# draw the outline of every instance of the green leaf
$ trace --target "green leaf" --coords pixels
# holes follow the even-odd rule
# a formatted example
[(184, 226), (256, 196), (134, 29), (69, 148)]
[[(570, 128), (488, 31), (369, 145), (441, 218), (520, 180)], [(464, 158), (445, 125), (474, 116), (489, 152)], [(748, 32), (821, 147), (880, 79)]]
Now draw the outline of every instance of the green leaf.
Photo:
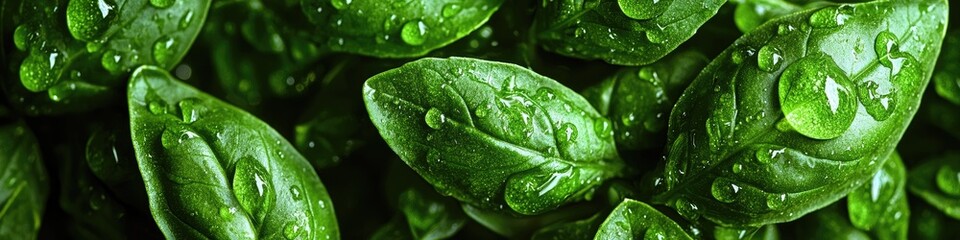
[(414, 239), (445, 239), (450, 237), (462, 228), (466, 221), (466, 217), (456, 203), (430, 192), (421, 192), (420, 190), (410, 189), (400, 195), (399, 204), (400, 210), (406, 218), (410, 232)]
[(960, 153), (952, 152), (942, 156), (929, 160), (910, 170), (909, 177), (909, 190), (934, 207), (944, 212), (948, 216), (960, 220)]
[[(143, 180), (141, 177), (131, 140), (130, 131), (126, 123), (125, 116), (110, 116), (111, 120), (106, 121), (102, 124), (108, 126), (94, 131), (89, 137), (85, 146), (85, 166), (121, 202), (137, 210), (145, 213), (149, 212), (149, 208), (146, 191)], [(125, 119), (122, 121), (117, 121), (112, 119)]]
[(702, 216), (721, 225), (741, 225), (754, 226), (791, 221), (837, 200), (869, 180), (878, 170), (893, 150), (917, 110), (922, 93), (932, 72), (944, 32), (937, 25), (946, 23), (946, 5), (944, 1), (884, 1), (847, 5), (837, 5), (790, 15), (770, 22), (740, 38), (709, 65), (683, 94), (672, 112), (668, 131), (668, 149), (663, 192), (654, 200), (672, 206), (690, 220)]
[(934, 80), (936, 92), (942, 97), (957, 105), (960, 105), (960, 29), (951, 30), (944, 41), (942, 52), (939, 59), (936, 72), (934, 76)]
[(149, 196), (151, 212), (167, 238), (211, 238), (234, 239), (261, 238), (340, 238), (331, 200), (323, 185), (311, 166), (282, 136), (266, 124), (251, 115), (176, 80), (162, 69), (147, 66), (139, 69), (131, 77), (128, 95), (132, 138), (140, 170)]
[(210, 4), (210, 0), (188, 1), (167, 1), (160, 5), (151, 5), (151, 1), (107, 0), (32, 0), (21, 2), (18, 7), (20, 14), (12, 19), (18, 24), (13, 34), (14, 44), (17, 50), (12, 61), (18, 63), (19, 77), (8, 78), (5, 84), (9, 99), (31, 114), (51, 114), (82, 111), (104, 105), (121, 94), (118, 88), (124, 87), (125, 74), (142, 65), (155, 65), (169, 69), (173, 68), (187, 52), (202, 27)]
[(960, 229), (954, 226), (960, 226), (960, 220), (947, 216), (941, 211), (923, 201), (914, 201), (911, 205), (911, 209), (913, 213), (910, 219), (910, 239), (956, 239), (960, 238)]
[(666, 238), (677, 239), (692, 239), (677, 223), (662, 213), (643, 202), (627, 199), (616, 208), (613, 211), (600, 226), (594, 239), (662, 239)]
[(511, 239), (529, 239), (536, 232), (547, 227), (579, 220), (595, 215), (600, 206), (588, 203), (586, 204), (575, 204), (537, 215), (518, 215), (492, 210), (483, 210), (467, 204), (461, 205), (464, 211), (472, 220), (486, 228), (504, 237)]
[(734, 14), (734, 21), (736, 25), (742, 32), (746, 33), (758, 27), (764, 23), (775, 18), (802, 10), (804, 8), (789, 1), (781, 0), (734, 0), (737, 4)]
[(670, 111), (675, 101), (700, 70), (708, 63), (708, 59), (700, 53), (693, 51), (686, 51), (673, 54), (651, 65), (621, 69), (600, 83), (585, 89), (582, 94), (601, 114), (611, 119), (612, 127), (617, 144), (624, 149), (641, 149), (662, 146), (662, 135), (665, 130)]
[(312, 23), (316, 25), (318, 35), (315, 39), (334, 52), (345, 52), (384, 58), (401, 58), (422, 56), (433, 50), (451, 43), (465, 36), (482, 25), (502, 4), (504, 0), (459, 1), (449, 0), (430, 1), (419, 0), (301, 0), (303, 12)]
[(595, 188), (608, 179), (622, 174), (623, 164), (617, 154), (610, 129), (602, 126), (608, 122), (575, 92), (552, 80), (515, 65), (464, 58), (437, 59), (424, 58), (369, 78), (364, 87), (364, 99), (372, 120), (386, 142), (405, 162), (442, 193), (483, 209), (510, 211), (530, 215), (542, 213), (569, 203), (590, 199)]
[(636, 0), (604, 0), (594, 1), (572, 0), (558, 0), (554, 1), (544, 1), (536, 16), (535, 28), (539, 42), (546, 50), (567, 56), (585, 59), (600, 59), (612, 64), (633, 66), (653, 63), (668, 54), (695, 34), (698, 28), (714, 15), (723, 4), (725, 0), (709, 0), (705, 1), (683, 0), (642, 1)]
[(36, 239), (44, 212), (49, 191), (49, 181), (40, 154), (40, 148), (34, 135), (23, 122), (13, 122), (0, 125), (0, 167), (0, 239)]
[(869, 231), (879, 239), (907, 239), (910, 215), (910, 209), (907, 201), (906, 186), (907, 177), (905, 168), (899, 155), (894, 151), (879, 172), (875, 174), (871, 180), (859, 188), (852, 191), (847, 198), (847, 204), (850, 221), (856, 227), (865, 231)]

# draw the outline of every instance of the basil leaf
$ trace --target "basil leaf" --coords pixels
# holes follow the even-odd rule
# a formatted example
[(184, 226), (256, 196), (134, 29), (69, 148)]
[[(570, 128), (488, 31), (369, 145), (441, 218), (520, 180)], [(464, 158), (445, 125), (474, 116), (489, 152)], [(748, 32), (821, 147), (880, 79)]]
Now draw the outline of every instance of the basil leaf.
[(906, 170), (898, 153), (894, 152), (879, 171), (875, 174), (871, 180), (849, 194), (847, 198), (847, 204), (850, 221), (856, 227), (865, 231), (869, 231), (880, 239), (907, 239), (910, 215), (910, 211), (906, 194), (906, 183), (907, 179)]
[(594, 239), (663, 239), (668, 237), (672, 239), (693, 239), (678, 224), (668, 217), (645, 203), (629, 199), (626, 199), (616, 208), (613, 211), (601, 225)]
[(599, 226), (605, 218), (601, 214), (596, 214), (589, 218), (570, 222), (564, 222), (551, 225), (539, 230), (530, 238), (536, 240), (563, 239), (589, 239), (594, 236)]
[(0, 239), (36, 239), (44, 213), (49, 190), (49, 180), (40, 155), (40, 148), (33, 134), (24, 123), (18, 122), (0, 124), (0, 167)]
[(8, 78), (5, 84), (9, 99), (29, 114), (51, 114), (83, 111), (108, 104), (119, 93), (116, 89), (123, 86), (123, 76), (140, 65), (155, 65), (171, 70), (187, 52), (203, 25), (207, 10), (210, 4), (210, 0), (187, 1), (75, 0), (71, 1), (49, 0), (22, 1), (18, 6), (20, 15), (13, 17), (17, 25), (12, 38), (17, 50), (12, 61), (19, 63), (19, 77)]
[(742, 37), (713, 61), (682, 95), (672, 112), (668, 132), (668, 150), (663, 191), (654, 201), (670, 204), (688, 219), (697, 219), (702, 216), (721, 225), (739, 225), (754, 226), (791, 221), (837, 200), (869, 180), (878, 170), (896, 145), (915, 113), (937, 57), (943, 34), (941, 25), (945, 24), (947, 4), (943, 1), (883, 1), (846, 5), (837, 5), (790, 15), (770, 22)]
[(537, 31), (537, 38), (542, 46), (549, 51), (572, 57), (587, 59), (600, 59), (612, 64), (637, 66), (652, 63), (668, 54), (695, 34), (698, 28), (714, 15), (725, 1), (721, 0), (696, 1), (690, 0), (663, 0), (659, 1), (613, 0), (586, 1), (581, 0), (558, 0), (554, 1), (543, 1), (543, 6), (537, 13), (534, 27)]
[(338, 52), (346, 52), (384, 58), (401, 58), (422, 56), (433, 50), (451, 43), (465, 36), (482, 25), (502, 4), (503, 0), (457, 1), (451, 0), (430, 1), (420, 0), (394, 0), (390, 1), (372, 0), (302, 0), (303, 12), (311, 22), (317, 26), (317, 40), (333, 51)]
[(953, 152), (927, 161), (909, 171), (909, 190), (934, 207), (944, 212), (948, 216), (960, 220), (960, 177), (960, 154)]
[(277, 132), (255, 117), (176, 80), (162, 69), (148, 66), (138, 69), (131, 77), (128, 96), (132, 139), (140, 169), (149, 196), (151, 212), (161, 229), (168, 238), (326, 238), (340, 238), (331, 201), (324, 187), (308, 162)]
[(563, 205), (591, 198), (593, 190), (607, 179), (621, 175), (623, 164), (617, 155), (608, 121), (598, 113), (581, 97), (557, 82), (515, 65), (464, 58), (437, 59), (424, 58), (369, 78), (364, 87), (364, 99), (372, 120), (386, 142), (405, 162), (442, 193), (483, 209), (513, 211), (517, 213), (531, 215), (555, 209)]

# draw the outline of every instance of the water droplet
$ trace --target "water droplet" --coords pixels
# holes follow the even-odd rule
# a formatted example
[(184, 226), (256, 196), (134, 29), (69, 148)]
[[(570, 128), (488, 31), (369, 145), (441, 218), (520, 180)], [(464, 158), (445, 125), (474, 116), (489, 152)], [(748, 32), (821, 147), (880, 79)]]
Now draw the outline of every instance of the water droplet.
[(577, 128), (571, 123), (563, 123), (557, 131), (557, 138), (561, 144), (568, 144), (577, 140)]
[(294, 200), (298, 201), (303, 199), (302, 192), (299, 186), (295, 185), (294, 185), (289, 188), (289, 190), (291, 195)]
[(257, 215), (262, 215), (265, 213), (260, 210), (268, 209), (272, 206), (274, 199), (274, 188), (268, 174), (263, 166), (256, 158), (249, 156), (243, 156), (238, 161), (235, 168), (232, 185), (234, 193), (242, 208), (247, 212)]
[(712, 194), (718, 201), (727, 203), (731, 203), (735, 201), (737, 195), (740, 191), (741, 187), (735, 184), (728, 180), (721, 178), (716, 178), (712, 184), (711, 189)]
[(816, 28), (832, 28), (842, 26), (845, 22), (850, 17), (849, 13), (853, 10), (852, 6), (848, 5), (842, 5), (838, 7), (829, 7), (821, 9), (816, 12), (810, 17), (809, 21), (812, 26)]
[(31, 31), (27, 25), (23, 24), (18, 26), (15, 30), (14, 35), (14, 43), (17, 48), (18, 49), (22, 51), (26, 51), (28, 47), (28, 40), (30, 32)]
[(20, 74), (21, 82), (29, 91), (38, 92), (48, 89), (59, 82), (55, 75), (63, 65), (64, 57), (59, 52), (52, 52), (47, 55), (37, 54), (32, 54), (24, 60), (20, 67)]
[(192, 123), (197, 121), (199, 117), (200, 108), (202, 108), (198, 100), (190, 98), (191, 99), (186, 99), (179, 102), (179, 106), (181, 110), (181, 114), (184, 122), (188, 123)]
[(439, 109), (435, 108), (430, 108), (427, 112), (425, 116), (425, 121), (428, 126), (433, 129), (440, 129), (445, 122), (446, 124), (446, 117)]
[(662, 31), (656, 30), (649, 30), (645, 32), (645, 35), (648, 41), (652, 42), (650, 43), (660, 44), (665, 43), (668, 38), (663, 34), (666, 34)]
[(877, 35), (875, 42), (875, 51), (881, 64), (884, 66), (889, 68), (893, 66), (892, 59), (899, 57), (900, 53), (898, 40), (896, 36), (892, 33), (888, 31), (883, 31)]
[(780, 51), (778, 48), (768, 45), (761, 48), (757, 54), (758, 66), (762, 71), (772, 72), (779, 69), (783, 61)]
[(171, 6), (174, 4), (175, 0), (150, 0), (151, 5), (158, 8), (166, 8)]
[(303, 229), (303, 228), (299, 222), (290, 222), (285, 225), (284, 230), (284, 236), (288, 239), (297, 239)]
[(690, 202), (685, 198), (681, 198), (674, 203), (674, 207), (678, 212), (683, 217), (693, 221), (697, 220), (700, 216), (700, 211), (698, 206), (691, 202)]
[(781, 208), (785, 206), (786, 204), (787, 198), (787, 194), (769, 194), (771, 195), (767, 195), (767, 199), (766, 203), (768, 208), (776, 210)]
[(537, 91), (536, 95), (535, 95), (538, 100), (548, 102), (548, 101), (552, 101), (556, 99), (556, 95), (553, 89), (546, 87), (542, 87), (537, 90)]
[(949, 163), (943, 166), (937, 171), (936, 182), (939, 188), (945, 193), (951, 196), (960, 196), (960, 168), (955, 167)]
[(459, 13), (462, 9), (462, 5), (455, 3), (449, 3), (443, 6), (442, 13), (443, 17), (448, 18), (452, 17)]
[(869, 80), (867, 80), (858, 85), (858, 89), (857, 94), (860, 101), (870, 115), (877, 121), (884, 121), (892, 115), (897, 104), (896, 99), (897, 93), (891, 89), (881, 89), (879, 83)]
[(739, 163), (736, 163), (732, 165), (732, 169), (733, 173), (738, 173), (742, 172), (743, 169), (743, 165)]
[(192, 10), (188, 10), (181, 18), (178, 25), (181, 30), (186, 29), (192, 22), (194, 17), (194, 13)]
[(782, 24), (778, 26), (778, 35), (786, 35), (792, 32), (797, 29), (795, 27), (789, 24)]
[(426, 41), (427, 25), (421, 19), (416, 21), (411, 21), (404, 24), (401, 31), (401, 37), (404, 42), (410, 45), (417, 46), (422, 45)]
[(594, 121), (594, 129), (595, 133), (599, 139), (607, 139), (612, 136), (613, 132), (611, 123), (608, 119), (604, 118), (599, 118)]
[(816, 139), (832, 139), (840, 136), (850, 127), (856, 114), (857, 106), (856, 96), (852, 94), (853, 86), (849, 79), (833, 60), (822, 54), (803, 58), (791, 65), (781, 74), (779, 85), (779, 98), (786, 121), (798, 132), (808, 137)]
[(754, 49), (747, 47), (745, 48), (739, 48), (731, 53), (731, 60), (732, 60), (734, 64), (742, 64), (744, 60), (753, 56), (756, 52)]
[(173, 63), (169, 63), (173, 59), (174, 49), (176, 42), (173, 38), (169, 37), (162, 37), (155, 42), (153, 46), (153, 53), (154, 59), (156, 63), (162, 66), (166, 66)]
[(786, 148), (762, 148), (756, 151), (755, 156), (758, 162), (762, 164), (768, 164), (779, 160), (782, 155), (786, 152)]
[(475, 114), (478, 118), (482, 118), (486, 117), (491, 109), (491, 107), (490, 105), (487, 105), (479, 107), (475, 110)]
[(673, 0), (618, 0), (618, 3), (623, 13), (629, 17), (634, 19), (643, 20), (652, 19), (664, 13), (668, 8), (672, 4)]
[(104, 32), (112, 25), (118, 14), (116, 13), (117, 7), (114, 0), (73, 0), (68, 3), (66, 16), (68, 29), (74, 38), (85, 41), (91, 41), (101, 37)]
[(348, 7), (348, 5), (353, 1), (351, 0), (331, 0), (331, 3), (335, 9), (340, 10), (342, 10)]

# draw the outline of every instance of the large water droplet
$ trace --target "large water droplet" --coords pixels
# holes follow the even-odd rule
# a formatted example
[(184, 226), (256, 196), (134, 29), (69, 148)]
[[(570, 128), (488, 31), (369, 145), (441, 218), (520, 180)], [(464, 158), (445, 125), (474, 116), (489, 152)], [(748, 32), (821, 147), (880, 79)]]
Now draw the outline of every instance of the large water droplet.
[(151, 5), (158, 8), (166, 8), (172, 6), (175, 2), (175, 0), (150, 0)]
[(166, 66), (170, 65), (174, 54), (174, 49), (176, 42), (174, 38), (168, 37), (162, 37), (155, 42), (153, 46), (153, 55), (155, 62), (161, 66)]
[(442, 13), (443, 17), (448, 18), (452, 17), (458, 14), (462, 10), (462, 6), (460, 4), (454, 3), (449, 3), (443, 6)]
[(850, 19), (850, 14), (853, 10), (852, 6), (848, 5), (842, 5), (838, 7), (829, 7), (821, 9), (816, 12), (810, 17), (809, 21), (812, 26), (816, 28), (831, 28), (835, 27), (842, 26), (849, 17)]
[(66, 16), (68, 29), (74, 38), (85, 41), (91, 41), (101, 37), (104, 32), (108, 29), (116, 18), (118, 9), (114, 0), (73, 0), (68, 3)]
[(35, 92), (39, 92), (48, 89), (59, 82), (56, 75), (62, 66), (64, 59), (63, 55), (57, 52), (53, 52), (46, 55), (38, 54), (32, 54), (24, 60), (20, 67), (20, 76), (21, 82), (26, 89)]
[(111, 49), (106, 51), (101, 58), (101, 64), (106, 70), (112, 74), (117, 74), (123, 71), (121, 64), (122, 56), (116, 51)]
[(771, 195), (767, 195), (767, 199), (766, 203), (768, 208), (773, 209), (775, 210), (780, 209), (786, 205), (787, 199), (787, 194), (769, 194)]
[(755, 152), (755, 156), (758, 162), (762, 164), (768, 164), (779, 160), (783, 155), (786, 151), (786, 148), (761, 148)]
[(943, 192), (947, 194), (955, 197), (960, 196), (960, 168), (955, 167), (949, 163), (940, 168), (937, 172), (936, 181), (937, 185)]
[(735, 201), (738, 193), (740, 192), (741, 188), (740, 186), (728, 180), (721, 178), (716, 178), (712, 184), (711, 189), (712, 194), (714, 198), (721, 202), (730, 203)]
[(673, 1), (674, 0), (618, 0), (618, 3), (623, 13), (629, 17), (634, 19), (643, 20), (651, 19), (661, 15), (665, 11), (669, 8)]
[(877, 35), (875, 42), (875, 51), (878, 57), (880, 63), (884, 66), (889, 68), (893, 66), (892, 59), (899, 57), (900, 53), (898, 40), (896, 36), (892, 33), (888, 31), (883, 31)]
[(181, 18), (178, 25), (181, 30), (186, 29), (192, 22), (194, 18), (194, 13), (192, 10), (188, 10)]
[(612, 136), (613, 132), (611, 123), (608, 119), (604, 118), (599, 118), (594, 121), (594, 130), (597, 137), (604, 140), (607, 139)]
[(677, 200), (674, 204), (674, 208), (677, 210), (680, 215), (690, 220), (697, 220), (700, 216), (700, 211), (699, 207), (695, 204), (689, 201), (685, 197)]
[(28, 47), (28, 38), (31, 30), (29, 28), (26, 24), (23, 24), (18, 26), (15, 30), (14, 35), (14, 41), (13, 39), (14, 44), (18, 49), (22, 51), (26, 51)]
[(778, 48), (768, 45), (761, 48), (758, 53), (757, 58), (758, 62), (758, 66), (762, 71), (772, 72), (779, 69), (783, 61), (780, 51)]
[(188, 123), (192, 123), (197, 121), (202, 107), (201, 103), (195, 99), (191, 98), (189, 99), (185, 99), (179, 102), (178, 104), (181, 110), (181, 114), (184, 122)]
[(816, 139), (832, 139), (840, 136), (847, 130), (852, 123), (856, 113), (856, 97), (853, 93), (853, 86), (849, 79), (833, 60), (822, 54), (803, 58), (791, 65), (781, 74), (779, 85), (779, 98), (786, 121), (798, 132), (808, 137)]
[(237, 161), (234, 173), (232, 185), (234, 193), (242, 208), (257, 217), (261, 217), (265, 214), (264, 210), (270, 209), (274, 200), (274, 187), (265, 168), (258, 160), (250, 156), (245, 156)]
[(422, 45), (426, 40), (426, 36), (428, 29), (427, 25), (421, 19), (416, 21), (411, 21), (404, 24), (401, 31), (401, 37), (404, 42), (410, 45), (417, 46)]
[(877, 121), (884, 121), (892, 115), (897, 104), (897, 93), (892, 89), (881, 89), (879, 83), (869, 80), (867, 80), (858, 85), (857, 94), (861, 103), (863, 104), (868, 113)]
[(303, 193), (299, 186), (295, 185), (292, 185), (289, 190), (292, 198), (297, 201), (302, 200), (303, 198)]
[(353, 1), (351, 0), (331, 0), (330, 2), (333, 7), (338, 10), (342, 10), (348, 7), (348, 5)]
[(557, 138), (560, 144), (569, 144), (576, 141), (577, 137), (577, 128), (571, 123), (563, 123), (557, 131)]
[(427, 112), (425, 116), (425, 121), (428, 126), (433, 129), (440, 129), (445, 122), (447, 121), (446, 117), (439, 109), (435, 108), (430, 108)]
[(299, 223), (299, 220), (295, 220), (292, 222), (287, 223), (284, 227), (284, 236), (288, 239), (298, 239), (298, 238), (301, 234), (303, 230), (303, 226)]

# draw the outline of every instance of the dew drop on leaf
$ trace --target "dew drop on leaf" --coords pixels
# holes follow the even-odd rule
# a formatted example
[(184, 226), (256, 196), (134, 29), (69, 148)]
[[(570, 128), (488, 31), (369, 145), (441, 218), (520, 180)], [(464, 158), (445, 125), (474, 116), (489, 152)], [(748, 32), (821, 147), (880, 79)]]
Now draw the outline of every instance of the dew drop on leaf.
[(153, 56), (156, 63), (162, 66), (168, 65), (173, 63), (170, 62), (174, 56), (174, 48), (176, 44), (175, 38), (167, 37), (162, 37), (155, 42), (153, 46)]
[(883, 31), (877, 35), (874, 48), (877, 55), (880, 63), (884, 66), (889, 68), (893, 66), (892, 59), (897, 58), (900, 53), (899, 50), (899, 45), (897, 37), (892, 33), (888, 31)]
[(798, 132), (808, 137), (816, 139), (832, 139), (840, 136), (847, 130), (852, 123), (856, 115), (857, 106), (856, 95), (854, 95), (852, 83), (834, 61), (825, 55), (820, 54), (805, 57), (787, 67), (780, 77), (779, 85), (779, 99), (786, 121)]
[(17, 48), (18, 49), (22, 51), (26, 51), (28, 47), (28, 35), (30, 34), (29, 30), (30, 31), (28, 26), (24, 24), (17, 26), (14, 32), (14, 41), (13, 39), (14, 44)]
[(421, 20), (414, 21), (410, 21), (404, 24), (401, 31), (401, 37), (404, 42), (410, 45), (417, 46), (422, 45), (426, 40), (426, 36), (428, 29), (426, 23)]
[(59, 52), (52, 52), (45, 55), (41, 54), (32, 54), (24, 60), (20, 67), (20, 79), (25, 88), (31, 91), (36, 92), (42, 91), (50, 88), (58, 82), (54, 74), (61, 68), (64, 58)]
[(563, 123), (557, 131), (557, 138), (561, 144), (569, 144), (576, 141), (577, 137), (577, 128), (571, 123)]
[(716, 178), (712, 184), (711, 188), (711, 192), (714, 198), (721, 202), (728, 203), (734, 202), (738, 193), (741, 191), (741, 187), (733, 183), (728, 180), (721, 178)]
[(449, 3), (445, 5), (444, 5), (441, 12), (443, 17), (448, 18), (452, 17), (458, 14), (462, 10), (462, 6), (460, 4), (454, 3)]
[(858, 85), (857, 94), (861, 103), (873, 118), (878, 121), (884, 121), (892, 115), (897, 104), (897, 92), (889, 86), (882, 87), (877, 82), (870, 80), (866, 80)]
[(158, 8), (166, 8), (172, 6), (175, 2), (175, 0), (150, 0), (151, 5)]
[(849, 13), (853, 10), (851, 5), (842, 5), (838, 7), (829, 7), (821, 9), (816, 12), (810, 17), (809, 21), (812, 26), (816, 28), (832, 28), (844, 25), (845, 21), (850, 18)]
[(623, 13), (627, 16), (634, 19), (643, 20), (652, 19), (664, 13), (672, 3), (674, 0), (618, 0), (618, 3)]
[(66, 17), (68, 29), (74, 38), (85, 41), (91, 41), (101, 37), (106, 30), (112, 25), (118, 14), (117, 4), (112, 0), (73, 0), (68, 3)]
[(772, 72), (780, 68), (783, 61), (783, 57), (781, 56), (781, 52), (778, 48), (768, 45), (761, 48), (757, 54), (758, 66), (762, 71)]
[(674, 203), (674, 207), (678, 212), (682, 216), (687, 219), (696, 221), (700, 216), (700, 211), (699, 207), (695, 204), (689, 201), (684, 198), (680, 198)]
[(439, 109), (435, 108), (430, 108), (427, 112), (425, 116), (425, 121), (428, 126), (433, 129), (440, 129), (445, 122), (447, 121), (446, 117)]
[(353, 1), (351, 0), (331, 0), (330, 2), (333, 7), (338, 10), (342, 10), (348, 7), (348, 5)]
[(785, 194), (768, 194), (767, 197), (766, 203), (768, 208), (770, 209), (774, 209), (775, 210), (780, 209), (786, 205), (787, 199), (787, 195)]

